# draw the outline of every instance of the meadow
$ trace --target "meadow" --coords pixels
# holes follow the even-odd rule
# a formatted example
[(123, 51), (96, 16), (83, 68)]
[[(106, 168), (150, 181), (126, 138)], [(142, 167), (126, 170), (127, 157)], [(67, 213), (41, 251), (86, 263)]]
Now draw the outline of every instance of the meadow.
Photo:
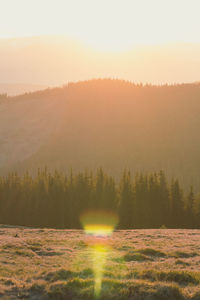
[(0, 225), (0, 299), (92, 299), (106, 299), (159, 300), (183, 300), (189, 299), (196, 300), (200, 299), (200, 230), (173, 229), (121, 230), (114, 231), (111, 236), (89, 236), (82, 230), (40, 229)]

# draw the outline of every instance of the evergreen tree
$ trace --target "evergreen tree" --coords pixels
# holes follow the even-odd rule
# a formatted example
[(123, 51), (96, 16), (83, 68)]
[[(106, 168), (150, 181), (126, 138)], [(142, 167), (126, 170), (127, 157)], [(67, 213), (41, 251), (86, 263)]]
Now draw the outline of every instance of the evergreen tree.
[(148, 177), (145, 175), (141, 174), (137, 174), (135, 178), (134, 189), (135, 193), (134, 214), (134, 226), (138, 228), (148, 228), (152, 226), (151, 221), (151, 214), (150, 201), (148, 183)]
[(134, 214), (134, 196), (133, 189), (132, 185), (130, 172), (124, 171), (124, 173), (121, 181), (120, 192), (120, 196), (119, 213), (120, 225), (119, 223), (120, 228), (131, 228), (133, 227), (134, 219), (133, 220)]
[(189, 194), (187, 195), (186, 210), (186, 217), (187, 227), (194, 228), (195, 228), (195, 220), (194, 209), (195, 197), (192, 186), (190, 188)]
[[(39, 170), (36, 176), (32, 176), (27, 172), (22, 176), (12, 173), (4, 177), (0, 175), (0, 222), (6, 224), (61, 228), (80, 228), (80, 217), (83, 212), (89, 210), (103, 210), (117, 212), (120, 219), (119, 228), (158, 228), (163, 225), (173, 228), (200, 228), (200, 197), (194, 194), (192, 186), (189, 192), (185, 197), (177, 179), (172, 181), (169, 189), (165, 175), (163, 171), (147, 175), (145, 174), (137, 174), (133, 180), (129, 171), (125, 170), (119, 183), (112, 177), (104, 173), (102, 169), (98, 170), (95, 176), (90, 172), (80, 172), (76, 175), (71, 171), (69, 175), (56, 171), (53, 173), (45, 169)], [(184, 199), (186, 199), (186, 204), (184, 208)]]
[(174, 228), (180, 228), (185, 225), (184, 222), (183, 218), (184, 214), (184, 210), (183, 195), (182, 191), (180, 188), (178, 180), (172, 180), (171, 187), (171, 220), (170, 225)]
[(162, 225), (169, 226), (170, 209), (169, 190), (167, 183), (166, 177), (163, 171), (160, 171), (159, 174), (159, 206), (160, 210), (158, 220), (159, 218), (158, 226), (161, 227)]

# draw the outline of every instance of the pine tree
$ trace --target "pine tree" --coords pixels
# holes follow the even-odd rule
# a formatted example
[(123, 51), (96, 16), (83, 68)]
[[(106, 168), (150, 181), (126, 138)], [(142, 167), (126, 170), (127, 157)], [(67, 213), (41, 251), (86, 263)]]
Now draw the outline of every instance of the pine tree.
[(144, 174), (138, 174), (135, 176), (134, 191), (135, 198), (134, 209), (134, 221), (135, 227), (140, 228), (148, 228), (152, 226), (151, 221), (152, 223), (151, 216), (150, 199), (149, 194), (148, 181), (148, 177), (143, 175)]
[(184, 227), (184, 221), (183, 219), (184, 213), (183, 194), (181, 189), (180, 188), (178, 180), (176, 179), (177, 180), (172, 180), (171, 187), (171, 219), (170, 226), (172, 226), (174, 228), (181, 228), (183, 225)]
[(134, 196), (132, 184), (131, 179), (131, 175), (129, 171), (124, 171), (124, 173), (121, 181), (120, 192), (119, 214), (120, 223), (119, 224), (120, 228), (131, 228), (133, 227), (134, 219)]
[(187, 196), (186, 209), (186, 215), (187, 227), (194, 228), (195, 228), (195, 219), (194, 210), (195, 196), (193, 191), (193, 187), (191, 185), (189, 193)]
[(169, 226), (170, 208), (169, 189), (167, 185), (167, 182), (166, 177), (163, 171), (160, 171), (159, 174), (159, 205), (160, 209), (159, 216), (159, 225), (157, 226), (161, 227), (162, 225)]
[[(93, 173), (81, 172), (77, 174), (73, 174), (72, 169), (68, 176), (58, 171), (50, 173), (46, 169), (38, 170), (37, 176), (32, 176), (27, 172), (22, 176), (12, 173), (4, 177), (0, 175), (0, 222), (6, 224), (62, 228), (80, 228), (80, 217), (83, 211), (92, 209), (99, 210), (108, 210), (114, 212), (118, 212), (120, 219), (119, 228), (156, 228), (162, 225), (175, 228), (200, 228), (200, 198), (194, 194), (192, 186), (186, 198), (180, 186), (178, 180), (172, 180), (169, 190), (165, 175), (163, 171), (149, 175), (141, 174), (137, 174), (133, 180), (129, 171), (124, 171), (123, 175), (119, 184), (113, 177), (104, 173), (102, 169), (98, 170), (95, 177)], [(184, 208), (184, 199), (186, 199), (186, 204)]]

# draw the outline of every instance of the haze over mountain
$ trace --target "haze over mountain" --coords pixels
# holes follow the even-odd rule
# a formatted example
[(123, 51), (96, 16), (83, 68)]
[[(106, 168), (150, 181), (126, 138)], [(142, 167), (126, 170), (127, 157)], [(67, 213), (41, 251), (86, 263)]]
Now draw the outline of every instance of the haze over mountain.
[(168, 83), (197, 82), (200, 77), (200, 44), (190, 43), (179, 43), (136, 47), (129, 51), (108, 52), (98, 51), (78, 42), (69, 40), (62, 36), (46, 36), (41, 37), (36, 37), (5, 39), (0, 39), (0, 83), (28, 84), (50, 86), (61, 85), (71, 81), (86, 80), (96, 78), (120, 78), (134, 82), (153, 83), (153, 84)]
[(21, 94), (28, 93), (44, 89), (45, 89), (49, 86), (44, 85), (40, 85), (17, 83), (0, 83), (0, 94), (6, 94), (10, 96), (20, 95)]
[(198, 177), (200, 166), (200, 141), (198, 137), (200, 129), (200, 84), (187, 84), (166, 86), (135, 85), (125, 81), (104, 79), (73, 83), (60, 88), (55, 88), (1, 100), (0, 107), (0, 155), (1, 173), (5, 173), (9, 170), (16, 170), (20, 171), (31, 170), (46, 166), (63, 170), (69, 170), (72, 166), (75, 170), (92, 169), (101, 167), (117, 176), (122, 169), (126, 167), (134, 171), (150, 171), (164, 169), (169, 176), (176, 176), (188, 186), (192, 183), (196, 186), (200, 185)]

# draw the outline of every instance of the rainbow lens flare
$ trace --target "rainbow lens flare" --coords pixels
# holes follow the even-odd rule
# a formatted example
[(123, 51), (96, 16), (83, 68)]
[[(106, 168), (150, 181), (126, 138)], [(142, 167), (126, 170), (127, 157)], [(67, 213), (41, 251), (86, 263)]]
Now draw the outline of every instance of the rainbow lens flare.
[(100, 224), (87, 224), (89, 225), (85, 225), (85, 231), (88, 235), (99, 236), (109, 236), (111, 235), (113, 231), (113, 227), (111, 226)]
[(118, 222), (118, 216), (114, 213), (110, 211), (102, 211), (104, 210), (96, 211), (93, 210), (89, 211), (83, 212), (80, 218), (80, 221), (86, 233), (86, 234), (94, 236), (110, 236), (115, 228)]

